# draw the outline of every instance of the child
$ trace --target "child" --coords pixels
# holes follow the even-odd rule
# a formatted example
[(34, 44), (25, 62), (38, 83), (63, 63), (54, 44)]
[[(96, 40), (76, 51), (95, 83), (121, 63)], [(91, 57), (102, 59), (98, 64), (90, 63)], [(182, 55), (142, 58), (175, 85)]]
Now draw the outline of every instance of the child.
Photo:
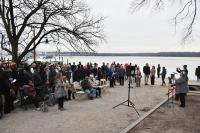
[(136, 77), (136, 87), (140, 87), (141, 81), (142, 76), (141, 73), (139, 66), (136, 68), (136, 73), (135, 71)]
[(59, 71), (56, 76), (55, 91), (55, 96), (57, 99), (58, 104), (58, 108), (60, 111), (64, 111), (65, 110), (63, 106), (64, 104), (64, 98), (66, 95), (66, 90), (65, 89), (66, 85), (63, 80), (63, 77), (62, 72)]

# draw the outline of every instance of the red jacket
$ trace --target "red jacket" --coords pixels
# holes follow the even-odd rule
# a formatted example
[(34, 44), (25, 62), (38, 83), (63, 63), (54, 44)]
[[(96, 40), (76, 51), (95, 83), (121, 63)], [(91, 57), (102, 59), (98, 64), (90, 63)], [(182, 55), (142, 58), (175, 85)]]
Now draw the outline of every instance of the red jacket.
[(24, 94), (27, 96), (34, 96), (32, 97), (36, 96), (36, 91), (34, 87), (30, 85), (24, 85), (23, 87), (24, 91)]

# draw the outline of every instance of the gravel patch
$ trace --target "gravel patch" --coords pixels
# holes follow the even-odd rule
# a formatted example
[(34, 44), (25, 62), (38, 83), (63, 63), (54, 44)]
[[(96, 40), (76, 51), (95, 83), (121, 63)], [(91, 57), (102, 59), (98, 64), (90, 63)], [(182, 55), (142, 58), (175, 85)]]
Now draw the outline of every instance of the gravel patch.
[[(45, 113), (40, 111), (36, 111), (33, 109), (29, 109), (25, 111), (19, 108), (18, 108), (10, 114), (4, 116), (0, 121), (0, 132), (3, 133), (56, 133), (54, 132), (64, 133), (116, 133), (121, 131), (129, 125), (138, 119), (138, 116), (134, 109), (124, 106), (119, 106), (113, 110), (112, 107), (126, 100), (127, 100), (128, 84), (126, 80), (125, 86), (120, 86), (118, 85), (113, 88), (107, 88), (103, 94), (102, 92), (102, 97), (94, 100), (90, 100), (84, 99), (68, 101), (65, 102), (64, 106), (66, 110), (61, 112), (57, 108), (57, 104), (53, 107), (49, 107), (49, 111)], [(131, 87), (131, 101), (135, 104), (135, 108), (137, 109), (141, 116), (146, 113), (146, 109), (150, 110), (155, 106), (162, 101), (167, 98), (165, 94), (167, 91), (167, 86), (160, 86), (161, 82), (157, 81), (156, 82), (157, 85), (151, 86), (152, 85), (144, 86), (143, 84), (141, 88)], [(132, 85), (135, 86), (135, 84)]]

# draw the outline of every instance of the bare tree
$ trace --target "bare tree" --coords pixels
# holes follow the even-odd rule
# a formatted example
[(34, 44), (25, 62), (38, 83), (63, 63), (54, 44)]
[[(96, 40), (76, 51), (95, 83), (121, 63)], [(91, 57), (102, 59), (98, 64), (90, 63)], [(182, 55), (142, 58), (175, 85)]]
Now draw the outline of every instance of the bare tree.
[(97, 45), (100, 40), (104, 40), (103, 29), (102, 23), (104, 19), (103, 17), (96, 18), (91, 16), (90, 10), (85, 3), (81, 2), (81, 0), (0, 0), (0, 29), (1, 39), (0, 37), (1, 44), (1, 48), (11, 54), (13, 61), (20, 62), (26, 54), (32, 51), (40, 44), (44, 44), (48, 35), (48, 41), (54, 44), (59, 44), (64, 45), (67, 47), (71, 47), (77, 51), (88, 49), (86, 50), (93, 50), (92, 46)]
[(131, 5), (131, 6), (134, 12), (138, 10), (146, 5), (151, 4), (153, 3), (153, 7), (156, 9), (160, 9), (160, 8), (164, 7), (165, 4), (171, 2), (172, 4), (178, 1), (180, 6), (181, 6), (180, 10), (175, 15), (173, 19), (174, 20), (175, 28), (176, 28), (178, 24), (183, 23), (186, 25), (182, 41), (185, 42), (192, 34), (194, 25), (197, 20), (197, 12), (199, 1), (195, 0), (181, 0), (177, 1), (173, 0), (134, 0)]

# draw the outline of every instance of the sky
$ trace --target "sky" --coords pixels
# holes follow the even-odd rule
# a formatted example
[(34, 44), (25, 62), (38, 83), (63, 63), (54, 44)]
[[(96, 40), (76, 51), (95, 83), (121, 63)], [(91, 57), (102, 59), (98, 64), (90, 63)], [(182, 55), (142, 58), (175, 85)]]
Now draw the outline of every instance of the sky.
[[(160, 11), (156, 11), (149, 7), (142, 8), (140, 11), (135, 12), (131, 12), (131, 2), (134, 0), (84, 0), (88, 5), (91, 9), (92, 15), (97, 16), (102, 16), (107, 17), (103, 23), (104, 28), (104, 32), (106, 36), (106, 42), (101, 42), (95, 49), (96, 52), (103, 52), (108, 53), (112, 52), (119, 53), (127, 53), (150, 52), (200, 52), (200, 46), (199, 42), (200, 42), (197, 38), (199, 38), (197, 34), (190, 40), (184, 44), (180, 43), (183, 36), (182, 29), (183, 25), (178, 26), (175, 33), (175, 28), (172, 19), (176, 13), (180, 10), (176, 5), (166, 5), (164, 9)], [(49, 49), (48, 45), (37, 48), (39, 50)], [(65, 51), (63, 47), (60, 52)], [(200, 33), (195, 30), (195, 32)]]
[(189, 41), (184, 44), (181, 43), (182, 35), (182, 30), (180, 25), (175, 34), (175, 28), (172, 19), (176, 13), (178, 8), (175, 6), (170, 5), (166, 5), (165, 9), (159, 12), (151, 9), (147, 7), (143, 8), (139, 11), (133, 13), (130, 9), (132, 0), (122, 0), (124, 1), (116, 0), (85, 0), (93, 11), (91, 12), (97, 16), (99, 15), (107, 17), (104, 23), (104, 31), (106, 36), (106, 43), (100, 43), (96, 50), (98, 52), (119, 52), (117, 53), (124, 52), (159, 52), (182, 51), (191, 51), (200, 52), (200, 45), (198, 44), (199, 40), (195, 39)]

